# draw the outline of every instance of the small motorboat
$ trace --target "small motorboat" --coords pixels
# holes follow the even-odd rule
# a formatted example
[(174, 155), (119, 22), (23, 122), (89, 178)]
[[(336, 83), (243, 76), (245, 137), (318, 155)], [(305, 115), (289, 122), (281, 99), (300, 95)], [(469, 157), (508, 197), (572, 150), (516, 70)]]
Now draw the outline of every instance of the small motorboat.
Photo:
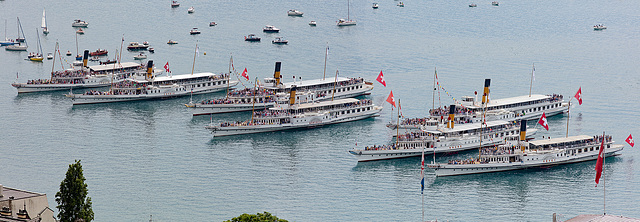
[(254, 42), (258, 42), (262, 39), (254, 34), (250, 34), (247, 36), (245, 36), (245, 41)]
[(195, 11), (195, 10), (193, 6), (189, 7), (187, 11), (188, 11), (189, 14), (192, 13), (196, 12)]
[(77, 19), (72, 23), (72, 27), (86, 27), (88, 26), (88, 22), (81, 20)]
[(53, 53), (48, 53), (47, 58), (49, 60), (53, 59)]
[(109, 52), (105, 49), (97, 49), (96, 51), (92, 52), (89, 53), (90, 56), (101, 56), (109, 54), (107, 53)]
[(95, 56), (91, 56), (93, 57), (89, 58), (90, 61), (99, 61), (100, 60), (99, 57)]
[(377, 3), (373, 3), (372, 8), (374, 9), (378, 9), (379, 8), (379, 4)]
[(173, 8), (181, 6), (179, 5), (181, 4), (176, 1), (172, 1), (171, 6)]
[(166, 43), (170, 45), (177, 44), (178, 44), (178, 42), (173, 40), (170, 40)]
[(151, 53), (155, 53), (155, 49), (154, 48), (150, 48), (147, 50)]
[(216, 26), (217, 24), (217, 23), (212, 21), (212, 22), (209, 23), (209, 26)]
[(593, 26), (594, 31), (600, 31), (608, 28), (602, 24), (598, 24)]
[(141, 44), (137, 42), (130, 42), (128, 46), (127, 47), (128, 50), (146, 50), (149, 46), (148, 42), (143, 42), (145, 43)]
[(134, 57), (135, 60), (142, 60), (147, 58), (147, 55), (141, 52), (141, 53), (135, 56)]
[(270, 33), (278, 33), (280, 30), (274, 26), (268, 25), (267, 25), (263, 28), (263, 32)]
[(191, 29), (189, 33), (192, 35), (200, 34), (202, 33), (198, 30), (199, 29), (195, 27)]
[(477, 7), (477, 4), (473, 3), (468, 6), (470, 7)]
[(101, 61), (99, 62), (101, 66), (102, 65), (111, 64), (116, 63), (116, 60), (108, 60), (103, 62)]
[(491, 4), (494, 6), (499, 6), (499, 2), (497, 1), (493, 1)]
[(71, 64), (74, 66), (82, 66), (83, 64), (83, 62), (81, 61), (75, 61)]
[(317, 25), (316, 21), (310, 21), (309, 24), (311, 26), (316, 26)]
[(288, 16), (303, 16), (304, 13), (294, 9), (292, 9), (287, 12)]
[(404, 3), (403, 2), (399, 2), (397, 5), (397, 6), (402, 7), (404, 7)]
[(75, 60), (77, 61), (81, 61), (83, 57), (82, 55), (76, 55)]
[(275, 44), (288, 44), (288, 40), (287, 40), (282, 37), (276, 37), (273, 41), (272, 39), (272, 43)]
[(75, 32), (78, 34), (84, 34), (84, 30), (81, 28), (80, 28)]
[(66, 56), (70, 56), (73, 54), (69, 51), (67, 51)]

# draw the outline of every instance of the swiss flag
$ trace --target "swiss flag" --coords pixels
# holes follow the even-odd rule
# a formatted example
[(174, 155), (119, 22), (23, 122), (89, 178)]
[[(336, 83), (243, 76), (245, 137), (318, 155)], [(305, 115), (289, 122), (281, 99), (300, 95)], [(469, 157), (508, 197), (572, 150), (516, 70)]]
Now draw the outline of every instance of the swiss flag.
[(393, 94), (393, 92), (391, 91), (387, 99), (385, 100), (392, 105), (394, 106), (392, 107), (396, 107), (395, 100)]
[(574, 97), (578, 100), (580, 106), (582, 103), (581, 88), (581, 86)]
[(548, 131), (549, 129), (547, 119), (545, 114), (544, 111), (541, 117), (538, 122), (541, 125)]
[(243, 76), (241, 77), (243, 77), (247, 80), (249, 80), (249, 77), (247, 73), (247, 69), (245, 68), (241, 75)]
[(600, 146), (600, 148), (595, 169), (596, 171), (596, 178), (595, 176), (596, 188), (599, 181), (603, 169), (604, 151), (604, 142), (605, 138), (603, 133), (601, 148)]
[(631, 134), (630, 134), (626, 140), (625, 141), (632, 147), (634, 147), (634, 141)]
[(384, 86), (386, 87), (386, 82), (383, 75), (383, 72), (381, 71), (376, 79), (379, 82)]
[(164, 69), (168, 72), (170, 72), (169, 65), (168, 61), (164, 66)]

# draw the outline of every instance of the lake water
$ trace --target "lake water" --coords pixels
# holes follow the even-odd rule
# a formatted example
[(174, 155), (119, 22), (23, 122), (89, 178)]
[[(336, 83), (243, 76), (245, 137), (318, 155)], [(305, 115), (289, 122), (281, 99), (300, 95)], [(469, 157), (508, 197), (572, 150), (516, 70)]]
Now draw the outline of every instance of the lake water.
[[(284, 78), (318, 79), (323, 75), (325, 48), (330, 46), (326, 76), (361, 77), (373, 82), (381, 69), (385, 74), (387, 88), (377, 83), (369, 98), (386, 108), (378, 118), (314, 129), (219, 138), (214, 139), (204, 126), (212, 122), (247, 120), (251, 114), (245, 113), (192, 117), (183, 105), (190, 98), (79, 106), (75, 106), (59, 92), (18, 95), (10, 83), (29, 79), (47, 78), (53, 62), (36, 63), (25, 60), (27, 53), (0, 50), (0, 125), (0, 185), (47, 193), (50, 207), (55, 209), (55, 195), (68, 167), (76, 159), (81, 159), (97, 221), (147, 221), (152, 214), (155, 221), (180, 221), (189, 220), (222, 221), (242, 214), (267, 211), (290, 221), (415, 221), (421, 220), (420, 158), (358, 163), (347, 151), (353, 147), (389, 143), (394, 132), (384, 126), (394, 116), (385, 100), (390, 90), (401, 101), (405, 117), (423, 117), (431, 106), (434, 68), (438, 71), (439, 81), (449, 94), (441, 92), (435, 103), (444, 105), (482, 89), (484, 79), (490, 77), (492, 98), (528, 95), (532, 64), (537, 68), (532, 92), (538, 94), (563, 94), (567, 100), (582, 86), (584, 104), (573, 106), (569, 124), (569, 135), (596, 135), (606, 131), (621, 145), (629, 134), (640, 136), (638, 129), (640, 82), (640, 32), (639, 7), (635, 1), (503, 1), (496, 7), (488, 1), (476, 2), (477, 8), (469, 8), (470, 1), (408, 0), (402, 9), (395, 0), (380, 1), (378, 10), (371, 9), (372, 1), (351, 1), (350, 18), (359, 21), (355, 27), (337, 27), (334, 21), (347, 16), (347, 1), (201, 1), (183, 1), (179, 8), (170, 8), (170, 1), (26, 1), (0, 0), (0, 22), (8, 21), (7, 36), (13, 38), (17, 36), (16, 17), (20, 18), (31, 51), (35, 52), (42, 10), (46, 7), (49, 36), (40, 36), (44, 52), (53, 52), (57, 40), (63, 52), (76, 52), (75, 29), (70, 26), (74, 19), (87, 20), (90, 26), (77, 38), (79, 50), (105, 48), (112, 59), (122, 43), (148, 41), (157, 52), (148, 56), (160, 67), (169, 61), (173, 74), (191, 73), (196, 43), (201, 54), (195, 59), (195, 72), (226, 72), (232, 54), (236, 70), (247, 68), (252, 79), (273, 76), (274, 62), (281, 61)], [(550, 221), (554, 212), (567, 219), (580, 214), (602, 213), (602, 187), (594, 187), (595, 165), (593, 161), (553, 168), (444, 178), (436, 178), (432, 171), (427, 171), (424, 194), (426, 219), (458, 221)], [(640, 165), (634, 162), (640, 151), (627, 145), (621, 156), (606, 160), (607, 214), (640, 218)], [(561, 137), (566, 133), (567, 114), (549, 117), (550, 131), (539, 130), (537, 136)], [(437, 162), (474, 156), (475, 151), (437, 158)], [(264, 39), (259, 43), (244, 43), (243, 37), (253, 32)], [(282, 30), (277, 34), (264, 34), (260, 29), (266, 25), (274, 25)], [(290, 40), (289, 45), (277, 46), (269, 43), (278, 35)], [(285, 14), (290, 8), (305, 12), (304, 17), (290, 17)], [(593, 31), (592, 26), (600, 22), (609, 27), (603, 31)], [(134, 52), (122, 52), (123, 61), (133, 61)], [(224, 96), (217, 94), (194, 96), (194, 100)], [(197, 26), (203, 33), (194, 37), (187, 32)], [(188, 6), (195, 6), (196, 13), (187, 14)], [(318, 21), (317, 28), (307, 25), (310, 20)], [(179, 41), (178, 45), (166, 45), (169, 39)], [(210, 20), (219, 24), (208, 28)]]

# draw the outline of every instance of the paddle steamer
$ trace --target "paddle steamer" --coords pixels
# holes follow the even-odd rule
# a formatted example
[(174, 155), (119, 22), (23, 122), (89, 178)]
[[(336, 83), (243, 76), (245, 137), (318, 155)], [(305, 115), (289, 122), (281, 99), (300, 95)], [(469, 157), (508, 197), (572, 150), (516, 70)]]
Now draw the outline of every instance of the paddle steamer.
[(214, 137), (269, 132), (303, 128), (313, 128), (327, 125), (359, 120), (377, 116), (382, 109), (382, 107), (374, 105), (371, 101), (366, 99), (360, 100), (352, 98), (341, 99), (332, 101), (326, 101), (317, 103), (295, 104), (295, 86), (291, 92), (289, 108), (280, 108), (276, 107), (260, 111), (253, 112), (251, 119), (243, 122), (210, 124), (204, 128), (211, 130)]
[[(82, 94), (75, 94), (71, 92), (65, 96), (72, 99), (74, 105), (85, 104), (104, 103), (153, 99), (168, 98), (199, 94), (210, 93), (225, 90), (229, 87), (233, 87), (238, 84), (238, 81), (229, 81), (229, 73), (218, 74), (208, 73), (183, 74), (179, 75), (156, 77), (152, 75), (152, 70), (148, 68), (146, 75), (144, 80), (134, 79), (126, 79), (120, 82), (112, 84), (110, 90), (102, 92), (98, 91), (89, 91)], [(147, 67), (151, 67), (154, 61), (149, 61)]]
[(274, 78), (264, 78), (264, 85), (258, 85), (255, 90), (249, 89), (229, 92), (226, 98), (220, 99), (207, 100), (196, 103), (191, 102), (184, 105), (189, 108), (193, 115), (199, 115), (234, 112), (247, 111), (274, 107), (279, 106), (285, 108), (288, 104), (291, 89), (295, 87), (298, 92), (295, 99), (299, 103), (306, 103), (324, 101), (333, 99), (348, 98), (355, 97), (368, 94), (373, 88), (373, 84), (365, 81), (363, 78), (348, 78), (340, 77), (329, 79), (302, 80), (286, 83), (282, 83), (280, 74), (281, 62), (276, 62), (274, 74)]

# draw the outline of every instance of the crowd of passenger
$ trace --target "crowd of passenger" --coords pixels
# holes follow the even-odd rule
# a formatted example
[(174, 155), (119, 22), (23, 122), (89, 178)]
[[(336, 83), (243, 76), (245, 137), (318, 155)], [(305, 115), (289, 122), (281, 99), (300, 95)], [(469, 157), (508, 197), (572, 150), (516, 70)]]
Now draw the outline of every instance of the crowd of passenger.
[[(242, 100), (223, 98), (219, 99), (216, 99), (204, 100), (199, 103), (204, 104), (249, 104), (253, 103), (251, 99), (248, 99), (244, 101)], [(268, 103), (275, 102), (275, 99), (272, 97), (268, 97), (263, 100), (257, 100), (256, 103)]]
[(257, 96), (264, 96), (275, 95), (275, 92), (273, 91), (269, 91), (265, 89), (259, 89), (255, 90), (250, 88), (244, 88), (246, 89), (238, 90), (234, 90), (229, 92), (228, 95), (230, 97), (245, 97), (254, 96), (254, 94)]
[[(437, 107), (439, 108), (429, 110), (430, 115), (433, 116), (445, 116), (449, 114), (449, 108), (447, 107)], [(473, 114), (473, 112), (467, 108), (466, 107), (456, 106), (455, 113), (456, 114), (458, 115), (463, 114)]]
[(548, 99), (550, 100), (548, 101), (554, 102), (558, 101), (563, 100), (563, 95), (555, 94), (551, 94), (553, 95), (546, 95), (552, 97)]
[(375, 150), (395, 150), (397, 149), (396, 144), (392, 144), (390, 145), (382, 145), (366, 146), (364, 150), (368, 151)]
[(469, 159), (459, 160), (449, 160), (448, 163), (451, 164), (457, 165), (464, 164), (478, 164), (480, 160), (472, 158), (467, 158)]
[(516, 148), (515, 146), (497, 146), (495, 147), (490, 147), (482, 148), (481, 151), (481, 155), (500, 155), (513, 154)]
[(401, 121), (401, 125), (425, 125), (425, 123), (429, 120), (431, 120), (432, 119), (428, 117), (424, 117), (422, 118), (408, 118), (404, 119)]
[(339, 86), (352, 85), (364, 82), (364, 79), (362, 78), (350, 78), (349, 80), (345, 81), (338, 82), (337, 85)]

